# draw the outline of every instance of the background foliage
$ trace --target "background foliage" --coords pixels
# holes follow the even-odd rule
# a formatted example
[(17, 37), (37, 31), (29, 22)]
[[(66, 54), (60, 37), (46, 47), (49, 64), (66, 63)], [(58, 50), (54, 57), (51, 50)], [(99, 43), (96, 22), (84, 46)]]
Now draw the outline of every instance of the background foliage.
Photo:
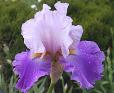
[[(73, 24), (75, 25), (80, 24), (83, 26), (84, 30), (84, 34), (81, 39), (96, 41), (100, 47), (105, 53), (106, 55), (106, 59), (104, 63), (104, 71), (103, 78), (102, 80), (97, 82), (94, 89), (89, 90), (84, 90), (80, 89), (78, 85), (73, 81), (70, 81), (69, 76), (68, 74), (64, 73), (63, 77), (59, 80), (57, 84), (56, 83), (55, 93), (114, 93), (114, 16), (113, 18), (114, 12), (114, 0), (61, 0), (61, 2), (68, 2), (69, 4), (68, 15), (72, 17), (73, 19)], [(42, 9), (42, 4), (45, 3), (49, 4), (54, 9), (53, 4), (58, 1), (56, 0), (7, 0), (0, 0), (0, 93), (17, 93), (19, 92), (15, 89), (16, 77), (12, 72), (12, 68), (11, 64), (14, 57), (16, 53), (20, 52), (25, 49), (25, 47), (23, 43), (23, 39), (21, 35), (21, 27), (22, 23), (34, 16), (34, 13)], [(46, 91), (49, 86), (49, 81), (50, 81), (49, 77), (43, 77), (45, 78), (41, 78), (39, 82), (31, 89), (30, 93), (46, 93)], [(36, 5), (36, 7), (31, 9), (31, 5)]]

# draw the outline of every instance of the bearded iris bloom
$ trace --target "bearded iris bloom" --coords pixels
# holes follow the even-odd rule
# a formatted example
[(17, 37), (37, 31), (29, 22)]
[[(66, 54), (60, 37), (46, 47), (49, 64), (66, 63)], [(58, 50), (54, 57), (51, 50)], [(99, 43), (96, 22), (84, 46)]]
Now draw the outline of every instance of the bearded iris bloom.
[(103, 69), (102, 61), (103, 62), (105, 58), (105, 57), (103, 52), (101, 51), (96, 43), (92, 41), (80, 41), (83, 31), (83, 29), (81, 25), (72, 25), (72, 18), (66, 15), (67, 13), (68, 3), (64, 3), (58, 2), (54, 5), (56, 9), (53, 12), (49, 6), (45, 4), (43, 5), (43, 9), (35, 14), (34, 18), (31, 19), (22, 24), (22, 35), (24, 39), (25, 46), (30, 50), (19, 53), (15, 56), (15, 60), (13, 61), (14, 71), (19, 77), (19, 79), (16, 85), (16, 88), (21, 90), (22, 92), (26, 93), (40, 77), (47, 75), (50, 75), (52, 83), (56, 83), (64, 71), (69, 73), (70, 71), (71, 75), (71, 80), (75, 80), (76, 81), (80, 84), (81, 88), (88, 88), (86, 89), (92, 88), (95, 83), (96, 80), (100, 80), (102, 75)]

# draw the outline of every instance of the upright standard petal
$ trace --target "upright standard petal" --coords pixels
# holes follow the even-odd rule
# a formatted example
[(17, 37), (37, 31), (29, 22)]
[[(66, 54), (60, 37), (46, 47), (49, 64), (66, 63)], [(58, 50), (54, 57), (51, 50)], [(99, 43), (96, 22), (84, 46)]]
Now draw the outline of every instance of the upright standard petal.
[(48, 51), (53, 54), (55, 54), (57, 51), (62, 50), (62, 52), (63, 56), (67, 56), (69, 53), (69, 47), (72, 43), (73, 42), (71, 37), (70, 34), (71, 29), (72, 25), (72, 19), (68, 16), (66, 16), (68, 5), (67, 3), (63, 3), (57, 2), (55, 5), (56, 10), (52, 11), (49, 9), (51, 9), (48, 5), (44, 4), (43, 7), (42, 11), (40, 11), (36, 13), (34, 18), (29, 20), (22, 25), (22, 35), (24, 39), (25, 45), (35, 53), (42, 53)]
[(80, 41), (81, 37), (83, 33), (83, 29), (81, 25), (73, 26), (75, 25), (73, 25), (70, 32), (70, 35), (73, 41), (73, 42), (70, 47), (70, 49), (76, 49)]
[[(101, 79), (102, 74), (103, 70), (103, 67), (102, 62), (104, 61), (105, 57), (103, 52), (101, 51), (100, 50), (98, 46), (95, 42), (89, 41), (81, 41), (78, 46), (78, 53), (74, 55), (69, 55), (67, 59), (65, 60), (68, 61), (64, 63), (66, 67), (65, 66), (65, 71), (70, 72), (71, 70), (72, 74), (71, 79), (74, 80), (75, 80), (81, 84), (79, 85), (83, 88), (92, 88), (93, 86), (94, 83), (95, 85), (95, 81)], [(71, 69), (72, 68), (74, 69)]]
[(42, 60), (38, 59), (30, 59), (30, 52), (23, 52), (21, 53), (20, 53), (15, 56), (15, 60), (13, 61), (14, 71), (18, 76), (19, 74), (19, 79), (17, 84), (16, 87), (17, 88), (21, 90), (21, 91), (25, 93), (31, 88), (34, 83), (35, 82), (42, 76), (49, 75), (50, 71), (50, 66), (51, 66), (49, 61), (51, 60), (49, 58), (46, 63), (45, 61), (43, 62)]

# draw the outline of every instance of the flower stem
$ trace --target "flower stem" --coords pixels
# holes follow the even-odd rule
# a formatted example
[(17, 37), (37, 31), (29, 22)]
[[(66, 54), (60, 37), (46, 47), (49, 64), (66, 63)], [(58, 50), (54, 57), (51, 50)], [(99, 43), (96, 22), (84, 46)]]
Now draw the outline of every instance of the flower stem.
[(64, 80), (62, 76), (61, 77), (62, 85), (63, 91), (63, 93), (67, 93), (65, 91), (64, 84)]
[(48, 93), (52, 93), (53, 89), (55, 85), (55, 83), (52, 83), (52, 81), (47, 92)]

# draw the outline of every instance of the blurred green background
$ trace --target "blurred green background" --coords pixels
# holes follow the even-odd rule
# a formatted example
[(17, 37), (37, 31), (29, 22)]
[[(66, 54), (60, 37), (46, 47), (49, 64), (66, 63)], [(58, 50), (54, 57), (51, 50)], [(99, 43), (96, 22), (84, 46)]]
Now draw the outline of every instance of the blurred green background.
[[(75, 25), (79, 24), (83, 26), (84, 30), (84, 33), (82, 37), (82, 40), (89, 40), (97, 42), (100, 48), (104, 51), (106, 55), (106, 59), (104, 63), (104, 71), (102, 80), (96, 82), (95, 87), (92, 89), (88, 90), (84, 89), (80, 89), (79, 85), (75, 82), (74, 81), (70, 81), (69, 75), (65, 73), (63, 75), (56, 85), (55, 89), (52, 93), (114, 93), (114, 0), (60, 0), (62, 2), (67, 2), (69, 3), (68, 14), (70, 16), (73, 18), (73, 24)], [(0, 0), (0, 93), (20, 93), (19, 91), (15, 89), (15, 84), (18, 78), (14, 74), (12, 71), (12, 67), (11, 63), (14, 58), (15, 54), (22, 51), (26, 49), (25, 45), (24, 45), (22, 36), (21, 35), (21, 27), (22, 23), (34, 16), (34, 14), (38, 11), (42, 9), (42, 4), (46, 3), (47, 4), (54, 8), (54, 2), (55, 4), (58, 0)], [(29, 93), (46, 93), (47, 90), (49, 86), (50, 81), (49, 77), (43, 77), (36, 83), (34, 87), (32, 87)]]

